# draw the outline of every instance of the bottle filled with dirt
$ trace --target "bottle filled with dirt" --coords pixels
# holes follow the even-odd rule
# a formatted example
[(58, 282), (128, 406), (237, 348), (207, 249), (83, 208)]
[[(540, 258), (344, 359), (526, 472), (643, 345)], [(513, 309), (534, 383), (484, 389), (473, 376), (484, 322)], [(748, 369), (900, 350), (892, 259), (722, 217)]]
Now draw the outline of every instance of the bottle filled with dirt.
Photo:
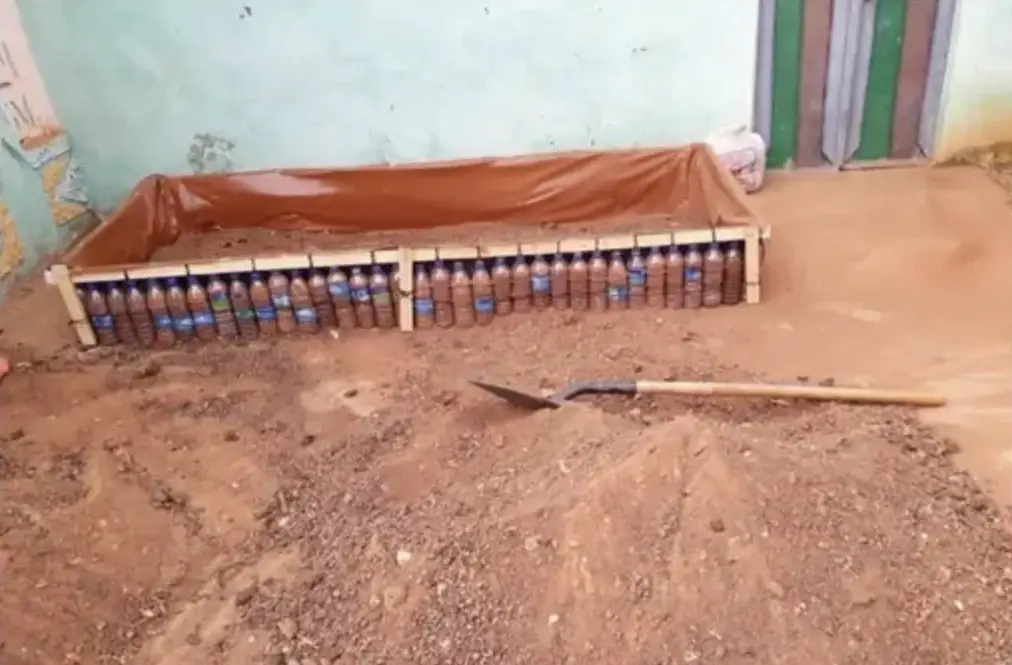
[(109, 284), (106, 297), (109, 312), (113, 317), (114, 326), (117, 336), (122, 343), (130, 345), (136, 345), (138, 340), (127, 305), (126, 293), (119, 282), (113, 282)]
[(646, 265), (642, 255), (639, 249), (635, 248), (631, 252), (627, 265), (629, 294), (629, 302), (630, 308), (637, 309), (643, 309), (646, 305), (646, 284), (647, 280)]
[(531, 279), (531, 290), (534, 307), (538, 311), (546, 311), (551, 305), (552, 288), (550, 267), (547, 261), (540, 255), (536, 255), (533, 260), (530, 267)]
[(744, 264), (743, 253), (738, 243), (731, 243), (725, 253), (725, 269), (722, 290), (722, 302), (726, 305), (735, 305), (741, 302), (744, 285)]
[(357, 323), (360, 328), (373, 329), (376, 324), (369, 285), (369, 281), (360, 267), (353, 267), (349, 279), (352, 301), (354, 305)]
[(684, 277), (685, 269), (684, 256), (676, 245), (671, 245), (666, 256), (666, 286), (665, 303), (668, 308), (675, 309), (681, 309), (684, 305)]
[(393, 298), (390, 291), (390, 281), (381, 265), (373, 265), (372, 274), (369, 280), (369, 287), (377, 326), (382, 329), (389, 329), (397, 325), (393, 307)]
[(552, 303), (555, 309), (560, 310), (564, 310), (570, 308), (569, 279), (569, 266), (565, 258), (562, 253), (556, 253), (551, 264), (550, 270), (551, 284), (551, 293)]
[(702, 277), (703, 257), (698, 248), (692, 244), (686, 254), (685, 259), (683, 288), (684, 294), (684, 307), (690, 309), (694, 309), (702, 307)]
[(415, 327), (421, 329), (428, 329), (435, 326), (435, 306), (433, 298), (433, 287), (428, 272), (423, 264), (418, 264), (415, 271), (413, 287), (413, 301), (414, 323)]
[(714, 242), (709, 247), (703, 259), (702, 294), (702, 306), (711, 308), (719, 306), (722, 302), (724, 267), (724, 256), (718, 243)]
[(652, 308), (663, 308), (665, 304), (665, 292), (666, 277), (665, 273), (666, 263), (665, 258), (658, 247), (652, 247), (646, 259), (646, 301), (648, 306)]
[(327, 328), (336, 328), (337, 322), (333, 306), (328, 289), (327, 279), (323, 272), (317, 269), (311, 271), (308, 283), (311, 298), (320, 326)]
[(453, 312), (456, 325), (462, 328), (471, 328), (475, 323), (474, 298), (471, 285), (471, 281), (462, 261), (454, 262), (451, 280), (451, 291), (453, 306)]
[(531, 293), (531, 270), (525, 259), (522, 255), (518, 255), (515, 260), (512, 267), (511, 289), (511, 293), (513, 301), (513, 311), (517, 313), (527, 313), (532, 310)]
[(298, 326), (291, 300), (289, 279), (285, 274), (279, 271), (273, 271), (268, 278), (268, 287), (274, 309), (276, 313), (278, 331), (283, 334), (289, 334), (294, 333)]
[(228, 293), (232, 308), (234, 312), (238, 331), (242, 339), (248, 340), (255, 339), (258, 335), (258, 329), (256, 319), (256, 315), (247, 285), (239, 274), (232, 274), (229, 281)]
[(586, 311), (588, 307), (589, 281), (588, 265), (582, 253), (578, 251), (573, 257), (568, 269), (569, 283), (569, 293), (570, 307), (575, 311)]
[(138, 340), (143, 346), (153, 346), (155, 339), (155, 335), (151, 315), (148, 309), (145, 295), (136, 281), (128, 280), (126, 284), (126, 303), (130, 318)]
[(490, 325), (495, 315), (496, 304), (491, 276), (486, 267), (484, 261), (480, 260), (475, 261), (472, 277), (472, 288), (475, 316), (477, 324), (481, 326)]
[(436, 325), (442, 328), (452, 327), (454, 323), (454, 311), (453, 298), (451, 290), (451, 276), (443, 261), (436, 259), (431, 274), (431, 281), (433, 293), (434, 309), (434, 316)]
[(312, 298), (307, 280), (301, 271), (295, 271), (292, 275), (289, 290), (298, 331), (304, 334), (314, 334), (319, 332), (320, 328), (316, 310)]
[(619, 251), (613, 251), (611, 255), (607, 271), (607, 306), (609, 310), (623, 310), (628, 309), (629, 301), (628, 271)]
[(509, 315), (512, 311), (511, 288), (512, 274), (503, 256), (495, 259), (491, 275), (495, 301), (495, 310), (497, 315)]
[(232, 340), (238, 336), (238, 330), (236, 320), (232, 310), (228, 285), (219, 275), (213, 275), (208, 279), (207, 294), (218, 332), (221, 337)]
[(99, 344), (105, 346), (113, 346), (119, 343), (115, 328), (114, 318), (109, 310), (105, 295), (98, 284), (88, 284), (85, 302), (84, 304)]
[(402, 288), (400, 276), (400, 267), (398, 263), (393, 266), (389, 280), (390, 284), (390, 290), (392, 301), (392, 314), (395, 325), (399, 322), (400, 316), (400, 304), (402, 296)]
[(331, 268), (327, 278), (327, 288), (332, 303), (339, 328), (345, 330), (353, 329), (357, 327), (354, 305), (347, 276), (344, 271), (339, 268)]
[(258, 272), (251, 273), (249, 291), (250, 299), (254, 308), (259, 326), (259, 330), (262, 335), (270, 337), (278, 335), (279, 331), (277, 317), (269, 287)]
[(150, 279), (147, 284), (146, 305), (151, 314), (157, 346), (164, 348), (171, 347), (176, 341), (175, 327), (172, 314), (168, 307), (166, 293), (161, 284), (155, 279)]
[(196, 335), (200, 340), (207, 341), (213, 340), (216, 336), (215, 320), (206, 291), (197, 276), (190, 276), (187, 281), (186, 302), (192, 316)]
[(177, 278), (171, 277), (166, 280), (166, 289), (165, 296), (168, 309), (172, 317), (174, 331), (177, 339), (185, 342), (193, 339), (195, 335), (195, 323), (187, 305), (187, 294)]
[(588, 264), (589, 288), (589, 307), (591, 311), (603, 311), (607, 309), (608, 305), (608, 264), (603, 255), (600, 251), (594, 251)]

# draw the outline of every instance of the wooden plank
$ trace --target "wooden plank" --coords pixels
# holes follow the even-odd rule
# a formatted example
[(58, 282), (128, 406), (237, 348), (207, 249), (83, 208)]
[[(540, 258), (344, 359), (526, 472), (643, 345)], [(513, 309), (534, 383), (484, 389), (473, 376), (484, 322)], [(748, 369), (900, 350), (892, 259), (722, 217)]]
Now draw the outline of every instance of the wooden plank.
[(919, 132), (932, 52), (932, 45), (939, 0), (917, 0), (909, 2), (906, 14), (892, 128), (892, 143), (890, 155), (895, 158), (908, 158), (917, 156)]
[(822, 137), (829, 58), (833, 0), (808, 0), (804, 5), (800, 79), (798, 101), (798, 121), (796, 163), (800, 166), (815, 166), (823, 164)]
[(521, 243), (519, 248), (521, 253), (526, 256), (545, 255), (554, 255), (558, 250), (558, 241), (540, 241), (532, 243)]
[(414, 262), (412, 248), (403, 247), (398, 250), (399, 276), (399, 287), (400, 295), (398, 316), (400, 331), (409, 332), (414, 329), (413, 292)]
[(877, 0), (864, 110), (859, 143), (855, 158), (861, 160), (870, 160), (883, 158), (889, 155), (892, 143), (891, 138), (899, 72), (902, 54), (907, 0)]
[(442, 260), (470, 260), (479, 258), (479, 252), (477, 246), (437, 246), (436, 251), (437, 257)]
[(626, 250), (635, 247), (635, 236), (632, 234), (616, 234), (612, 235), (600, 236), (597, 238), (596, 249), (602, 251)]
[(253, 257), (254, 268), (259, 271), (280, 270), (293, 270), (306, 269), (311, 267), (311, 262), (308, 254), (290, 254), (267, 257)]
[(643, 248), (663, 247), (671, 244), (672, 236), (670, 231), (665, 233), (642, 233), (635, 236), (636, 247)]
[(520, 251), (519, 244), (501, 244), (482, 246), (479, 247), (479, 254), (481, 258), (507, 258), (517, 256)]
[(315, 252), (309, 256), (311, 265), (315, 267), (356, 266), (362, 266), (372, 264), (373, 256), (371, 250), (362, 250), (349, 250), (333, 252)]
[(749, 304), (758, 304), (761, 298), (760, 285), (760, 230), (754, 227), (746, 229), (744, 258), (745, 262), (745, 302)]
[[(71, 278), (74, 283), (91, 283), (121, 281), (125, 280), (126, 276), (126, 272), (121, 269), (85, 269), (75, 268), (70, 270), (70, 274)], [(185, 276), (185, 266), (183, 269)]]
[(559, 241), (559, 251), (564, 253), (573, 254), (580, 252), (592, 252), (596, 249), (597, 243), (596, 238), (590, 237), (577, 237), (573, 238), (563, 239)]
[(227, 259), (205, 260), (196, 261), (192, 263), (188, 263), (186, 267), (188, 274), (195, 275), (220, 275), (234, 273), (245, 273), (253, 271), (253, 259)]
[(398, 249), (381, 249), (372, 251), (371, 263), (378, 264), (391, 264), (398, 263), (401, 257), (400, 250)]
[(748, 227), (744, 226), (722, 226), (716, 228), (713, 235), (716, 242), (727, 242), (740, 241), (744, 239), (746, 231)]
[(89, 321), (84, 305), (78, 297), (76, 288), (71, 280), (68, 268), (62, 264), (51, 266), (48, 273), (59, 292), (70, 321), (80, 344), (85, 347), (97, 346), (97, 339)]
[(794, 161), (797, 147), (798, 107), (801, 65), (804, 0), (777, 0), (775, 7), (773, 38), (773, 90), (771, 108), (770, 148), (767, 155), (767, 162), (770, 167), (775, 168), (786, 166)]
[(185, 277), (187, 273), (187, 266), (184, 264), (162, 263), (127, 268), (127, 277), (134, 280), (165, 278), (172, 277)]
[(708, 244), (714, 241), (715, 234), (712, 229), (693, 229), (689, 230), (677, 230), (672, 233), (673, 238), (672, 242), (677, 246)]
[(436, 248), (413, 248), (412, 252), (413, 254), (413, 260), (415, 263), (424, 262), (433, 262), (438, 258)]

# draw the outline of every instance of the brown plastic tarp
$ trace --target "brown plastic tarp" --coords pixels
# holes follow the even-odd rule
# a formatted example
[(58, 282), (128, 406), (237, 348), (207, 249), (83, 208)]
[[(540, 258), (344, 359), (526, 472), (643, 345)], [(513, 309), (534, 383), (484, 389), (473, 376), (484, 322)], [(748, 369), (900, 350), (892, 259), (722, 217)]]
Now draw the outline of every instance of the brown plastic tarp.
[(68, 252), (64, 260), (69, 266), (82, 268), (145, 263), (156, 249), (173, 244), (181, 234), (223, 229), (322, 230), (347, 232), (405, 230), (473, 222), (556, 223), (666, 215), (688, 226), (758, 225), (740, 186), (705, 143), (676, 148), (564, 153), (341, 169), (282, 170), (174, 177), (155, 175), (141, 181), (116, 211)]

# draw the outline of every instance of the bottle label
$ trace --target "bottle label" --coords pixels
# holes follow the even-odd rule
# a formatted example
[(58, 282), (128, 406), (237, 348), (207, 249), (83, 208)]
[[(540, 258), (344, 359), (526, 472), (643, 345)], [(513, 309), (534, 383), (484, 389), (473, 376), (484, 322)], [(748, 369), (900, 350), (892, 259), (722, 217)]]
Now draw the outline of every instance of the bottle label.
[(271, 321), (276, 320), (277, 316), (275, 311), (273, 307), (267, 306), (262, 307), (257, 307), (255, 311), (256, 311), (256, 316), (259, 320), (264, 321)]
[(316, 323), (318, 319), (315, 309), (302, 307), (295, 310), (295, 316), (298, 323)]
[(434, 314), (434, 301), (431, 299), (425, 298), (427, 299), (414, 299), (413, 308), (416, 314), (423, 315), (430, 315)]
[(384, 290), (380, 291), (379, 290), (372, 293), (372, 297), (373, 303), (377, 305), (381, 305), (385, 306), (390, 305), (391, 301), (391, 296), (389, 292)]
[(628, 279), (630, 286), (641, 286), (645, 285), (646, 280), (646, 276), (645, 271), (641, 270), (631, 270), (628, 275)]
[(531, 287), (533, 293), (540, 294), (550, 293), (551, 287), (550, 276), (535, 275), (531, 277)]
[(193, 314), (193, 323), (197, 326), (211, 326), (215, 324), (215, 319), (211, 313), (206, 311), (198, 312)]
[(173, 317), (173, 327), (179, 331), (188, 331), (193, 329), (194, 325), (194, 320), (189, 316), (180, 316), (178, 317)]
[(274, 307), (278, 309), (290, 309), (292, 305), (290, 296), (286, 294), (282, 294), (280, 295), (273, 295), (272, 300)]
[(687, 267), (684, 274), (685, 276), (685, 281), (690, 282), (696, 282), (700, 281), (702, 277), (702, 273), (700, 268), (692, 267)]
[(628, 300), (628, 288), (624, 286), (609, 286), (607, 292), (608, 300), (617, 302)]
[(155, 328), (161, 330), (173, 329), (173, 321), (171, 315), (164, 313), (163, 313), (153, 315), (153, 323)]
[(110, 330), (114, 328), (114, 320), (112, 315), (96, 315), (91, 317), (93, 327), (97, 330)]
[(230, 309), (230, 303), (227, 295), (222, 293), (215, 293), (210, 295), (210, 302), (211, 306), (214, 311), (226, 311)]
[(332, 298), (343, 299), (350, 299), (350, 286), (345, 282), (337, 282), (328, 284), (328, 292)]
[(251, 309), (238, 309), (234, 311), (236, 316), (239, 319), (245, 320), (254, 318), (255, 312)]
[(352, 290), (351, 294), (354, 300), (357, 302), (363, 303), (370, 302), (371, 298), (370, 292), (368, 288), (358, 288)]
[(494, 313), (495, 306), (495, 302), (493, 298), (489, 296), (475, 298), (474, 303), (475, 312), (482, 314)]

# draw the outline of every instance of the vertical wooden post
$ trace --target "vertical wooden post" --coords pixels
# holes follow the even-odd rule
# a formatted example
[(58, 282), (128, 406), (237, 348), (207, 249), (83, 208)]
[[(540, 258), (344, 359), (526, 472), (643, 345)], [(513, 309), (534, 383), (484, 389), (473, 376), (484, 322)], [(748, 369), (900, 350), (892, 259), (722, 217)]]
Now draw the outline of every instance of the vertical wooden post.
[(70, 323), (74, 329), (80, 344), (85, 347), (92, 347), (97, 345), (97, 340), (88, 318), (84, 305), (78, 297), (75, 286), (70, 278), (68, 266), (62, 264), (58, 264), (51, 267), (49, 271), (52, 281), (57, 287), (67, 311)]
[(401, 331), (411, 332), (414, 326), (413, 316), (414, 312), (413, 303), (413, 287), (414, 267), (413, 250), (409, 247), (399, 247), (399, 287), (400, 292), (399, 309), (399, 326)]
[(761, 298), (760, 285), (760, 229), (756, 227), (749, 227), (744, 230), (745, 242), (745, 301), (749, 304), (758, 304)]

